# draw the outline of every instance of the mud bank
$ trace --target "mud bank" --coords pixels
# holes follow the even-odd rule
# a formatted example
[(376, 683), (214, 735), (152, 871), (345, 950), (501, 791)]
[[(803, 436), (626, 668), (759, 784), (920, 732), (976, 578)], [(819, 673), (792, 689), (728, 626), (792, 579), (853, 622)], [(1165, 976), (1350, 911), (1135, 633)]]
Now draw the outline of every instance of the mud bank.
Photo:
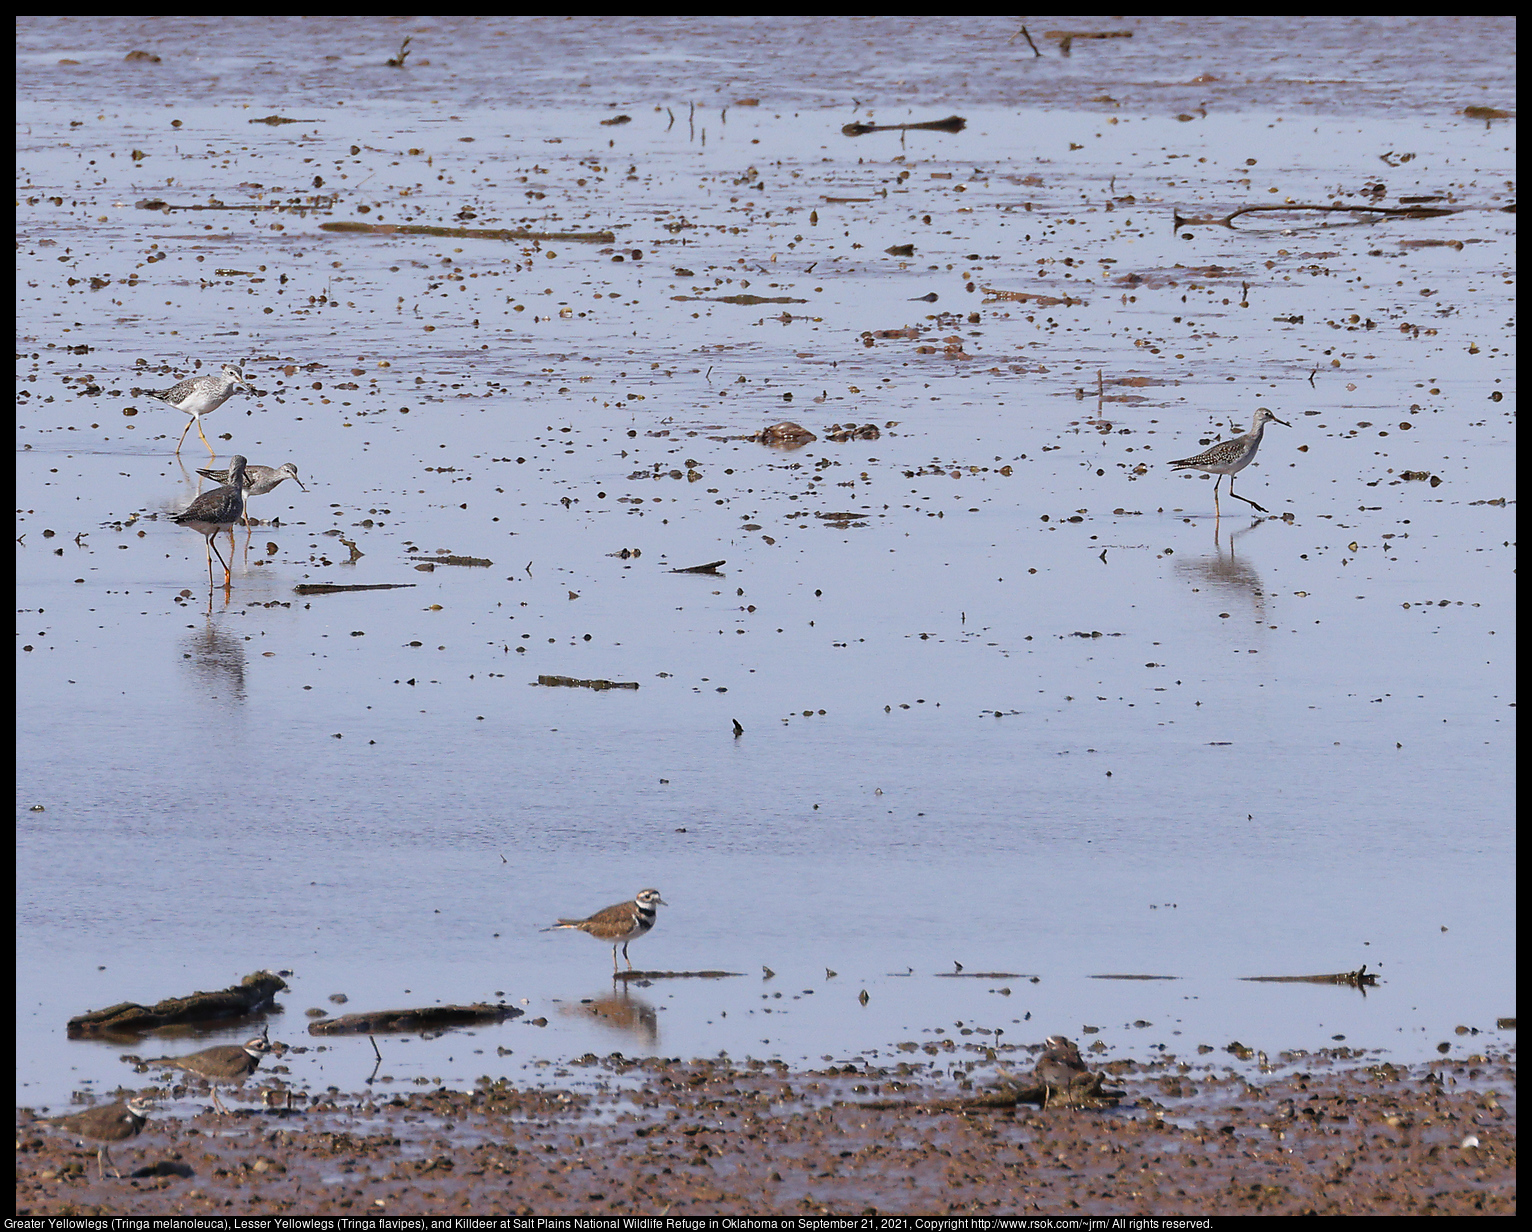
[(1513, 1052), (1407, 1068), (1351, 1056), (1304, 1056), (1270, 1071), (1167, 1059), (1107, 1066), (1127, 1096), (1114, 1111), (1014, 1108), (960, 1113), (928, 1106), (993, 1090), (996, 1073), (973, 1070), (970, 1081), (931, 1079), (907, 1064), (796, 1071), (760, 1062), (582, 1059), (594, 1087), (525, 1089), (487, 1081), (472, 1093), (440, 1090), (294, 1098), (301, 1108), (242, 1109), (231, 1117), (162, 1115), (116, 1154), (125, 1179), (96, 1181), (93, 1154), (20, 1119), (15, 1210), (24, 1215), (146, 1214), (963, 1213), (1513, 1214), (1516, 1208), (1515, 1056)]

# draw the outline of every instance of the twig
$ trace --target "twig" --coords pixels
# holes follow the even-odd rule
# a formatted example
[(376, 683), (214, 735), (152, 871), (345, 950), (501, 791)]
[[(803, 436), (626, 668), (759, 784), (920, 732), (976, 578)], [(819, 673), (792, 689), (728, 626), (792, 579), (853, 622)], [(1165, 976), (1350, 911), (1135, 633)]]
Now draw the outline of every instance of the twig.
[(1413, 206), (1401, 208), (1372, 206), (1326, 205), (1294, 203), (1279, 205), (1258, 205), (1242, 207), (1220, 219), (1208, 218), (1184, 217), (1173, 211), (1173, 230), (1183, 225), (1215, 224), (1232, 228), (1232, 220), (1243, 214), (1254, 212), (1288, 212), (1304, 210), (1331, 212), (1360, 212), (1394, 216), (1425, 218), (1439, 217), (1459, 212), (1452, 209)]

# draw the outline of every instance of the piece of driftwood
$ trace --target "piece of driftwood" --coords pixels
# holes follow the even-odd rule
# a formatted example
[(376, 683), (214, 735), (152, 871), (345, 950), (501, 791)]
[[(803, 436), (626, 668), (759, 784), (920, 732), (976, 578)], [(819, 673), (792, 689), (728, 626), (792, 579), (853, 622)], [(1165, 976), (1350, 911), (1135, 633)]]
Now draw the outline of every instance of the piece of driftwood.
[(710, 302), (716, 302), (747, 306), (774, 303), (807, 303), (808, 301), (804, 299), (787, 296), (765, 297), (752, 294), (739, 294), (721, 297), (695, 297)]
[(216, 992), (199, 991), (186, 996), (167, 998), (151, 1006), (128, 1002), (76, 1016), (67, 1022), (68, 1037), (134, 1035), (172, 1024), (195, 1023), (247, 1016), (270, 1006), (276, 993), (288, 988), (279, 976), (269, 970), (251, 973), (238, 984)]
[(726, 560), (720, 560), (689, 567), (672, 569), (668, 571), (672, 573), (697, 574), (716, 574), (719, 566), (725, 564)]
[(336, 204), (337, 198), (331, 195), (314, 196), (302, 204), (281, 201), (266, 203), (253, 202), (231, 205), (215, 200), (204, 203), (182, 204), (171, 203), (158, 198), (142, 199), (135, 203), (135, 208), (164, 212), (168, 214), (175, 210), (194, 211), (239, 211), (280, 212), (293, 211), (301, 213), (318, 209), (329, 209)]
[(1118, 38), (1132, 38), (1133, 31), (1104, 31), (1100, 32), (1064, 31), (1045, 31), (1044, 38), (1058, 41), (1061, 55), (1066, 56), (1070, 55), (1072, 44), (1075, 39), (1096, 40)]
[(1242, 207), (1221, 218), (1203, 217), (1183, 217), (1173, 210), (1173, 230), (1183, 225), (1221, 225), (1232, 229), (1232, 220), (1248, 212), (1282, 212), (1305, 211), (1367, 213), (1414, 218), (1432, 218), (1458, 213), (1456, 209), (1433, 207), (1411, 206), (1399, 208), (1378, 206), (1313, 204), (1294, 203), (1278, 205), (1257, 205)]
[(413, 588), (416, 584), (305, 584), (294, 587), (296, 593), (302, 595), (317, 595), (356, 591), (384, 590), (399, 588)]
[(1377, 983), (1377, 974), (1367, 972), (1367, 964), (1363, 964), (1357, 971), (1349, 972), (1304, 976), (1287, 976), (1241, 977), (1246, 982), (1293, 982), (1361, 987), (1374, 987)]
[(954, 115), (940, 120), (912, 123), (880, 125), (876, 124), (852, 123), (843, 126), (842, 133), (848, 136), (858, 136), (880, 131), (938, 131), (956, 133), (962, 131), (966, 126), (966, 118)]
[(541, 686), (556, 687), (584, 687), (597, 690), (620, 689), (636, 690), (640, 687), (638, 682), (618, 682), (602, 679), (583, 680), (561, 675), (539, 675), (536, 683)]
[(348, 1014), (333, 1018), (320, 1019), (310, 1023), (308, 1030), (311, 1035), (332, 1035), (386, 1033), (413, 1033), (426, 1030), (481, 1023), (495, 1023), (522, 1016), (525, 1011), (511, 1005), (477, 1003), (472, 1005), (444, 1005)]
[(982, 286), (980, 290), (993, 301), (1031, 302), (1040, 307), (1049, 307), (1061, 305), (1072, 306), (1083, 304), (1083, 300), (1067, 296), (1057, 296), (993, 288), (988, 286)]
[(1183, 977), (1160, 975), (1137, 974), (1099, 974), (1086, 977), (1091, 979), (1112, 980), (1142, 980), (1146, 981), (1163, 980), (1176, 980)]
[(936, 973), (936, 978), (978, 978), (991, 979), (1028, 978), (1020, 973), (1006, 972), (977, 972), (956, 971)]
[(613, 979), (622, 981), (693, 978), (715, 979), (740, 976), (744, 973), (716, 970), (694, 971), (646, 971), (634, 970), (615, 973)]
[(414, 561), (435, 565), (448, 565), (478, 567), (489, 567), (494, 564), (490, 559), (453, 555), (440, 555), (438, 556), (412, 556), (407, 559)]
[(610, 244), (615, 242), (615, 234), (611, 231), (575, 232), (538, 232), (523, 228), (501, 229), (456, 228), (406, 224), (369, 224), (350, 221), (334, 221), (320, 224), (320, 229), (334, 232), (382, 235), (402, 234), (460, 238), (514, 241), (565, 242), (596, 242)]

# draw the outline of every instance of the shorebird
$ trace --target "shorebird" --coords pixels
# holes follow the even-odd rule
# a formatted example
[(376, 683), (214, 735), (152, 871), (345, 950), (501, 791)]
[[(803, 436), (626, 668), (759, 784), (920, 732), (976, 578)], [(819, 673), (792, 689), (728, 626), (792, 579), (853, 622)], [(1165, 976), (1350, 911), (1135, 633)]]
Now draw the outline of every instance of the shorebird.
[(554, 925), (540, 931), (550, 931), (567, 928), (580, 930), (613, 946), (614, 973), (617, 970), (617, 949), (620, 944), (630, 971), (633, 967), (627, 951), (627, 944), (650, 931), (656, 922), (656, 905), (667, 905), (656, 889), (643, 889), (637, 893), (634, 900), (609, 906), (584, 919), (561, 919)]
[(1076, 1045), (1061, 1034), (1047, 1037), (1046, 1048), (1034, 1066), (1034, 1079), (1043, 1090), (1045, 1107), (1055, 1092), (1067, 1097), (1074, 1093), (1087, 1093), (1094, 1087), (1100, 1087), (1099, 1079), (1083, 1061)]
[[(243, 456), (235, 455), (230, 460), (229, 474), (232, 482), (199, 496), (184, 510), (171, 518), (179, 525), (193, 529), (205, 535), (210, 588), (213, 583), (212, 556), (217, 550), (212, 540), (220, 530), (231, 529), (239, 520), (244, 511), (243, 485), (247, 463)], [(218, 552), (220, 562), (225, 565), (227, 587), (231, 578), (231, 568)]]
[(1233, 488), (1234, 476), (1253, 461), (1261, 443), (1265, 424), (1273, 421), (1287, 427), (1291, 425), (1275, 416), (1269, 409), (1262, 407), (1255, 411), (1249, 433), (1216, 444), (1201, 454), (1168, 463), (1171, 467), (1194, 469), (1219, 476), (1215, 481), (1215, 517), (1219, 514), (1218, 489), (1222, 476), (1230, 476), (1230, 496), (1244, 501), (1263, 513), (1267, 512), (1263, 507), (1247, 498), (1239, 497)]
[(121, 1173), (112, 1162), (109, 1151), (109, 1143), (125, 1141), (137, 1135), (145, 1125), (152, 1105), (148, 1096), (136, 1095), (124, 1100), (57, 1117), (45, 1119), (44, 1123), (66, 1132), (97, 1141), (98, 1178), (104, 1181), (105, 1167), (110, 1166), (115, 1177), (121, 1177)]
[(220, 374), (210, 374), (183, 380), (169, 389), (158, 391), (149, 390), (141, 391), (184, 412), (190, 417), (175, 450), (178, 455), (187, 432), (194, 423), (211, 456), (217, 456), (201, 428), (201, 417), (216, 410), (240, 387), (253, 393), (253, 389), (238, 366), (224, 364)]
[(163, 1057), (150, 1060), (145, 1064), (179, 1069), (208, 1081), (215, 1107), (223, 1114), (228, 1114), (218, 1095), (217, 1084), (241, 1086), (248, 1077), (255, 1072), (263, 1058), (273, 1051), (266, 1028), (261, 1035), (250, 1039), (241, 1045), (221, 1045), (178, 1057)]
[[(244, 492), (246, 498), (268, 494), (286, 479), (291, 478), (306, 492), (306, 488), (299, 478), (295, 463), (287, 462), (276, 468), (258, 464), (248, 464), (245, 469)], [(229, 483), (229, 471), (198, 467), (197, 474), (221, 484)], [(251, 525), (247, 503), (244, 518), (246, 525)]]

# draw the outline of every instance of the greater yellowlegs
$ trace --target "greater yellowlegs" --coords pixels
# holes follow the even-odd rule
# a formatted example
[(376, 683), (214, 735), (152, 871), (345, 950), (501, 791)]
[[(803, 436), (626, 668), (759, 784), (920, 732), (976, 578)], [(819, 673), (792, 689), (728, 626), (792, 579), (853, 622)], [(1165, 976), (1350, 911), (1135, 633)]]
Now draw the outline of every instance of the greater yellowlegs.
[[(247, 461), (243, 456), (235, 455), (230, 459), (229, 483), (199, 496), (183, 511), (172, 518), (177, 524), (196, 530), (206, 537), (210, 586), (213, 582), (212, 555), (218, 551), (212, 540), (220, 530), (231, 529), (239, 520), (245, 509), (243, 489)], [(227, 587), (231, 577), (230, 565), (218, 553), (219, 561), (225, 565)]]
[(262, 1059), (274, 1050), (265, 1028), (261, 1035), (248, 1040), (242, 1045), (224, 1045), (177, 1057), (164, 1057), (151, 1060), (146, 1064), (176, 1068), (202, 1078), (209, 1083), (213, 1101), (219, 1112), (228, 1114), (218, 1095), (217, 1084), (241, 1085), (258, 1067)]
[[(244, 488), (246, 498), (268, 494), (286, 479), (291, 478), (306, 492), (306, 488), (299, 478), (295, 463), (288, 462), (277, 468), (256, 464), (246, 465)], [(229, 483), (229, 471), (204, 468), (198, 468), (198, 474), (219, 483)], [(246, 525), (251, 524), (247, 505), (245, 516)]]
[(621, 945), (624, 959), (628, 960), (630, 971), (632, 967), (627, 951), (627, 944), (651, 930), (655, 922), (657, 905), (666, 905), (656, 889), (645, 889), (638, 892), (634, 900), (609, 906), (584, 919), (561, 919), (554, 925), (540, 931), (570, 928), (582, 931), (613, 946), (614, 973), (617, 969), (617, 947)]
[(209, 449), (210, 455), (216, 457), (216, 453), (207, 441), (200, 422), (201, 417), (219, 408), (237, 388), (254, 391), (239, 367), (225, 363), (220, 374), (211, 374), (190, 378), (162, 391), (142, 391), (184, 412), (190, 417), (175, 450), (178, 455), (187, 432), (194, 423), (205, 446)]
[(1174, 468), (1195, 469), (1218, 476), (1215, 482), (1215, 517), (1219, 512), (1218, 487), (1224, 474), (1230, 476), (1230, 495), (1250, 504), (1259, 512), (1267, 512), (1262, 506), (1235, 493), (1233, 489), (1234, 475), (1246, 467), (1255, 457), (1261, 443), (1265, 425), (1268, 421), (1291, 426), (1262, 406), (1255, 411), (1249, 433), (1216, 444), (1201, 454), (1169, 463)]
[(115, 1177), (122, 1175), (110, 1158), (109, 1143), (124, 1141), (137, 1135), (146, 1123), (152, 1104), (147, 1096), (137, 1095), (125, 1100), (45, 1120), (45, 1123), (65, 1132), (98, 1141), (98, 1177), (104, 1180), (105, 1166), (111, 1166)]

